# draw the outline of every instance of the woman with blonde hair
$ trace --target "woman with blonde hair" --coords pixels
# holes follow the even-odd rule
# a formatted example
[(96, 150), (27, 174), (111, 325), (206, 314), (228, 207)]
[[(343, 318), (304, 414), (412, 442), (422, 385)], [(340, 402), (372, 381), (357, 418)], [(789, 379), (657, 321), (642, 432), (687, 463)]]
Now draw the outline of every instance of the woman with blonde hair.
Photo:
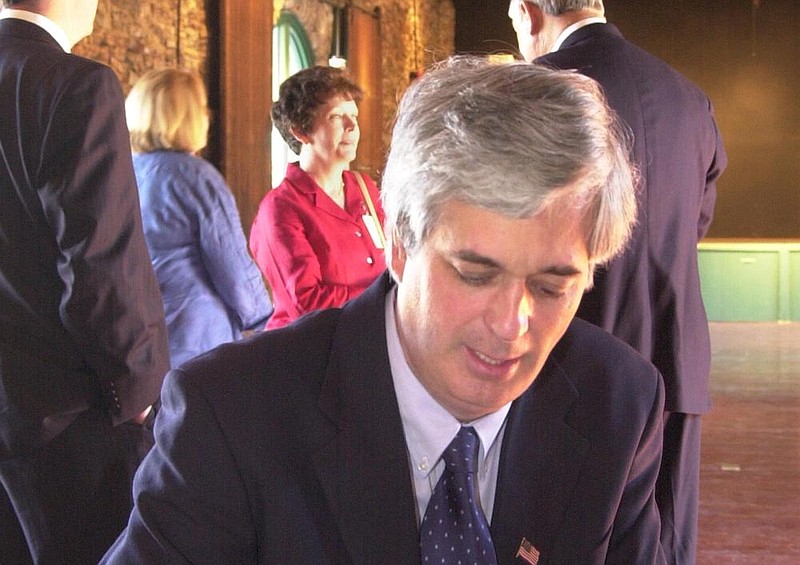
[(272, 306), (259, 271), (249, 254), (234, 197), (219, 171), (196, 154), (206, 145), (209, 125), (206, 90), (199, 74), (174, 68), (149, 71), (136, 82), (126, 100), (126, 112), (140, 197), (145, 236), (162, 295), (169, 333), (171, 361), (173, 367), (222, 343), (239, 339), (245, 330), (263, 327), (272, 312)]

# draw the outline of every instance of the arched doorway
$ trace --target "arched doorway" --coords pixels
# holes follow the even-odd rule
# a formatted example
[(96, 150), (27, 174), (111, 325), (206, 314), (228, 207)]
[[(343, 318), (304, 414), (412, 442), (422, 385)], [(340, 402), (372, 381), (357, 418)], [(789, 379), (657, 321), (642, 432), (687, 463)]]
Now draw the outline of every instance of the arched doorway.
[[(303, 26), (296, 16), (289, 11), (283, 10), (273, 30), (272, 102), (277, 101), (280, 84), (290, 76), (298, 71), (311, 66), (313, 59), (313, 54), (310, 42)], [(272, 187), (277, 186), (284, 177), (287, 164), (293, 159), (295, 155), (284, 141), (276, 128), (271, 127), (271, 177)]]

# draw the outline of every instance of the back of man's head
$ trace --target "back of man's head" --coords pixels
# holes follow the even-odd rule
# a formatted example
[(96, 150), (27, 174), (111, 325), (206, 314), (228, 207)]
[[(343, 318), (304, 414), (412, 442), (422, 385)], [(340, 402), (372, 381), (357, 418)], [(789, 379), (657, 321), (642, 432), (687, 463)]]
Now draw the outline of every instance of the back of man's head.
[(628, 140), (618, 120), (608, 108), (596, 82), (576, 72), (555, 70), (526, 63), (494, 64), (476, 57), (457, 57), (426, 72), (405, 93), (399, 107), (382, 184), (382, 197), (389, 233), (394, 232), (408, 252), (413, 253), (432, 230), (443, 204), (453, 199), (513, 218), (529, 218), (548, 206), (565, 204), (585, 211), (590, 260), (600, 264), (621, 250), (626, 242), (635, 216), (634, 175), (630, 162)]
[[(551, 15), (560, 15), (566, 13), (580, 11), (585, 9), (604, 10), (603, 0), (524, 0), (539, 7), (545, 13)], [(524, 1), (522, 0), (510, 0), (514, 2)]]

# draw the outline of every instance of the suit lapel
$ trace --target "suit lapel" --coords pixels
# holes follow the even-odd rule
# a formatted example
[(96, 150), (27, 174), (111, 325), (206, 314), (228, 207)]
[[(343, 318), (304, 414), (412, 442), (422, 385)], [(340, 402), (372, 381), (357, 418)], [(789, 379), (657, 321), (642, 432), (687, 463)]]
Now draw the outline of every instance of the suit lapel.
[(388, 275), (384, 275), (358, 299), (343, 309), (334, 338), (330, 365), (320, 398), (320, 407), (333, 421), (337, 431), (335, 438), (315, 454), (315, 461), (319, 478), (337, 521), (346, 552), (354, 564), (394, 563), (411, 565), (419, 563), (418, 536), (413, 493), (403, 430), (390, 371), (385, 337), (384, 304), (386, 294), (390, 286)]
[[(588, 448), (587, 442), (566, 423), (567, 412), (577, 398), (577, 392), (560, 367), (551, 357), (531, 388), (512, 404), (503, 441), (494, 510), (491, 527), (499, 563), (524, 563), (515, 559), (523, 539), (529, 541), (545, 558), (569, 504), (572, 490), (580, 474)], [(558, 483), (552, 483), (553, 477), (558, 477)]]

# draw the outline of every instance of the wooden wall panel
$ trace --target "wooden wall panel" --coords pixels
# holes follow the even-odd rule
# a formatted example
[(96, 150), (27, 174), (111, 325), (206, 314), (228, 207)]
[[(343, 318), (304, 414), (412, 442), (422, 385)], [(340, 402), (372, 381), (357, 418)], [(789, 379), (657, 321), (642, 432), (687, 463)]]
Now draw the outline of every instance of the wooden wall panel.
[(237, 200), (244, 228), (247, 235), (260, 201), (270, 186), (268, 125), (271, 102), (271, 74), (272, 2), (261, 0), (220, 0), (220, 112), (219, 118), (221, 154), (220, 166)]
[(352, 169), (364, 172), (377, 180), (383, 170), (384, 160), (382, 145), (382, 130), (383, 126), (382, 105), (381, 35), (380, 21), (376, 13), (352, 7), (349, 11), (348, 72), (364, 91), (364, 98), (359, 105), (359, 122), (361, 130), (361, 138), (359, 144), (357, 158), (351, 165)]

